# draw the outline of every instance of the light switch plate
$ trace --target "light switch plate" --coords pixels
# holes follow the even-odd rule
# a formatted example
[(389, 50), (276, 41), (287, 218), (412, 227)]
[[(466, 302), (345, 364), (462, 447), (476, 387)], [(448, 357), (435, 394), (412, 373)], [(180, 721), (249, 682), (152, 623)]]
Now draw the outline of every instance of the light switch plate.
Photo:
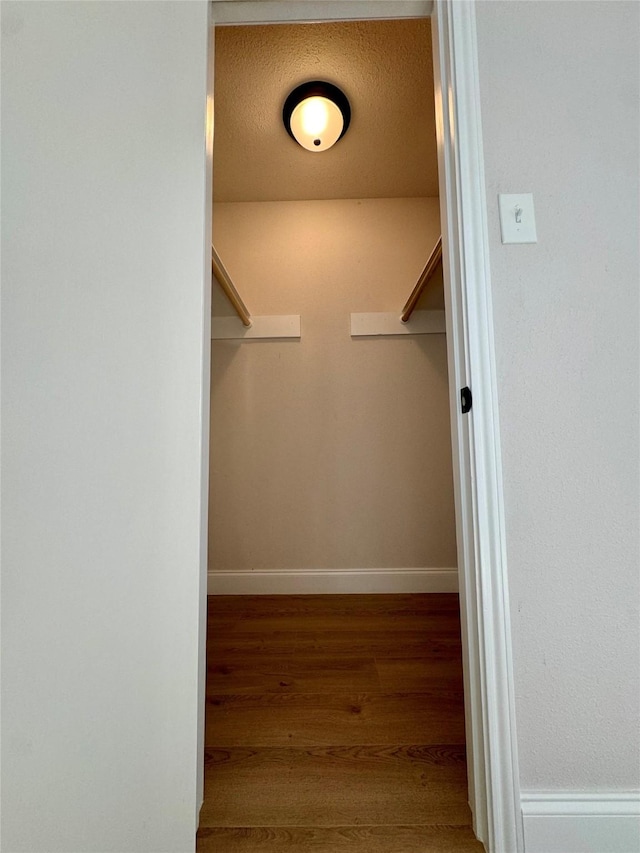
[(533, 195), (529, 193), (521, 193), (519, 194), (502, 194), (498, 195), (502, 243), (537, 243), (537, 238), (533, 200)]

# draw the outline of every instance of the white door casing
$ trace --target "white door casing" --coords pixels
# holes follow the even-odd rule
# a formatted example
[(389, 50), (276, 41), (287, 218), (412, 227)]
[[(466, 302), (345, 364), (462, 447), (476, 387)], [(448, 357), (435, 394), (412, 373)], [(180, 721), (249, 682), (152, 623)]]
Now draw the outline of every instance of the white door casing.
[[(475, 15), (474, 3), (436, 0), (433, 15), (434, 74), (438, 147), (445, 292), (458, 553), (469, 768), (469, 792), (476, 833), (491, 853), (519, 853), (524, 849), (520, 805), (501, 463), (489, 261)], [(460, 415), (459, 391), (468, 385), (474, 394), (471, 415)]]

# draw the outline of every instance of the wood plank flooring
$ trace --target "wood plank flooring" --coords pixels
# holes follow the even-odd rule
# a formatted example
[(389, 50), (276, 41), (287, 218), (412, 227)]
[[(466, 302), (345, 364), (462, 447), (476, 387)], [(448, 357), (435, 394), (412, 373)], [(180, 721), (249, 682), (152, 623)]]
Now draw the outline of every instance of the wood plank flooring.
[(467, 796), (459, 615), (457, 595), (425, 595), (253, 596), (209, 597), (205, 793), (197, 842), (197, 853), (332, 853), (343, 850), (353, 853), (483, 853), (471, 830)]

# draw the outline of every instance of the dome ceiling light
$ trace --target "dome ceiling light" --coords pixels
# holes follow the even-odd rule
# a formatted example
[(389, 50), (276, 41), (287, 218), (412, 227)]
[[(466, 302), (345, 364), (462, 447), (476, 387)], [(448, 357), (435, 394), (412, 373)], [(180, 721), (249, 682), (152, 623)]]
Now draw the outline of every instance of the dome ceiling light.
[(312, 81), (296, 87), (289, 95), (285, 101), (283, 109), (283, 120), (286, 130), (292, 138), (308, 151), (319, 152), (328, 150), (344, 135), (350, 123), (351, 111), (348, 99), (339, 88), (329, 83), (320, 81)]

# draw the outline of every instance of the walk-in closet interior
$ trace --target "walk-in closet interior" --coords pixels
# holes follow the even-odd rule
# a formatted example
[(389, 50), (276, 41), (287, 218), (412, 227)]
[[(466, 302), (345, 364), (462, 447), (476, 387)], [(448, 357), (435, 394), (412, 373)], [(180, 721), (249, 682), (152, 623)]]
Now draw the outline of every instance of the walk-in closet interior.
[(208, 637), (205, 796), (198, 837), (198, 853), (254, 851), (482, 851), (470, 827), (466, 771), (462, 672), (437, 159), (430, 20), (420, 19), (217, 27), (215, 43), (214, 164)]

